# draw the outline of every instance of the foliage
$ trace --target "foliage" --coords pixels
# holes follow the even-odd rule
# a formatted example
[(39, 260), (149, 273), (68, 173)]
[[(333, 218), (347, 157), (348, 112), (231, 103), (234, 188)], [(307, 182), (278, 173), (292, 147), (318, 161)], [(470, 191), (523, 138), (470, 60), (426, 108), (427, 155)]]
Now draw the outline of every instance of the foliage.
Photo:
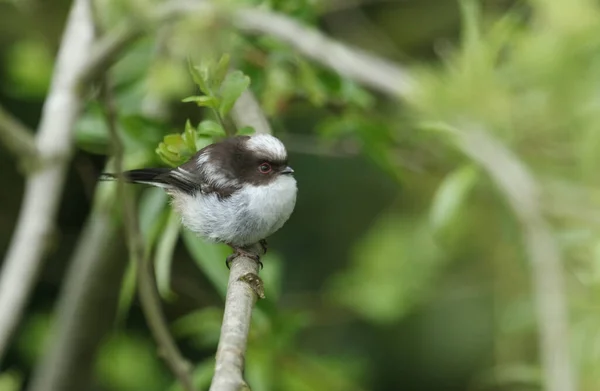
[[(125, 168), (182, 164), (200, 149), (228, 135), (254, 133), (251, 127), (234, 128), (230, 116), (236, 100), (248, 89), (258, 97), (276, 132), (289, 147), (301, 190), (296, 211), (263, 261), (267, 299), (258, 303), (253, 316), (246, 375), (254, 391), (280, 390), (437, 389), (461, 379), (460, 389), (513, 391), (540, 388), (539, 362), (535, 340), (537, 329), (530, 271), (522, 245), (521, 227), (492, 183), (458, 148), (447, 127), (473, 123), (498, 138), (530, 168), (542, 187), (541, 203), (564, 257), (572, 328), (572, 349), (582, 391), (595, 390), (600, 386), (597, 303), (600, 269), (598, 166), (599, 162), (600, 12), (596, 3), (587, 0), (507, 2), (457, 1), (453, 25), (422, 26), (421, 30), (443, 30), (450, 38), (429, 37), (417, 48), (402, 46), (412, 59), (411, 69), (419, 92), (401, 105), (317, 65), (274, 37), (244, 35), (211, 15), (183, 20), (129, 48), (111, 72), (118, 117), (118, 131), (125, 144)], [(227, 247), (205, 243), (181, 227), (162, 190), (144, 189), (139, 196), (139, 216), (147, 253), (153, 257), (159, 287), (177, 339), (194, 361), (194, 379), (204, 390), (211, 378), (228, 272), (224, 265)], [(95, 369), (105, 390), (179, 390), (156, 356), (135, 307), (135, 270), (131, 264), (121, 288), (118, 330), (104, 343)], [(432, 4), (349, 6), (341, 15), (355, 21), (359, 34), (348, 32), (326, 7), (307, 0), (231, 0), (228, 7), (255, 6), (277, 11), (360, 44), (370, 37), (369, 50), (378, 51), (381, 33), (399, 42), (412, 33), (398, 23), (383, 23), (416, 11), (429, 13), (428, 22), (444, 20)], [(50, 77), (49, 47), (24, 33), (3, 50), (7, 81), (0, 90), (11, 99), (41, 99)], [(19, 365), (0, 373), (0, 390), (17, 390), (29, 368), (40, 356), (52, 316), (33, 308), (16, 347)], [(93, 160), (111, 154), (103, 104), (91, 98), (78, 124), (76, 138), (79, 154)], [(102, 23), (113, 28), (133, 14), (143, 18), (153, 2), (101, 0)], [(415, 374), (398, 379), (398, 367)]]

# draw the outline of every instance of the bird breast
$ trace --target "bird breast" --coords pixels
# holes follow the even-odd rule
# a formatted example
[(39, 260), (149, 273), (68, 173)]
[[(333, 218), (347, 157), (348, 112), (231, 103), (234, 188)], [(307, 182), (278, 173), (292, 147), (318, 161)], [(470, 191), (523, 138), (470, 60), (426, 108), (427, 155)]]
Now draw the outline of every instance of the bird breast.
[(211, 241), (227, 243), (238, 246), (250, 245), (268, 237), (283, 226), (290, 216), (295, 206), (297, 190), (296, 180), (291, 176), (282, 175), (270, 183), (256, 186), (246, 185), (225, 199), (219, 199), (215, 193), (207, 194), (198, 193), (194, 195), (180, 193), (174, 196), (174, 205), (181, 215), (183, 224), (190, 230)]

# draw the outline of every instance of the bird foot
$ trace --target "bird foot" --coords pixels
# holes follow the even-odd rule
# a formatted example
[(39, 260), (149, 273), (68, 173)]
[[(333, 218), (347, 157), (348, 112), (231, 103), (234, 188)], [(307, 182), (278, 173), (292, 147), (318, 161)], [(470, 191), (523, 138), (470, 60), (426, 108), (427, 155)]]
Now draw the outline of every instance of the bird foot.
[(267, 253), (268, 248), (268, 244), (266, 240), (267, 239), (261, 239), (259, 242), (260, 245), (263, 251), (263, 255)]
[(230, 268), (231, 262), (236, 258), (240, 256), (248, 257), (249, 258), (255, 261), (259, 266), (261, 270), (263, 268), (263, 264), (260, 260), (260, 256), (257, 254), (246, 250), (242, 248), (230, 246), (233, 248), (234, 252), (226, 257), (226, 265), (229, 270)]

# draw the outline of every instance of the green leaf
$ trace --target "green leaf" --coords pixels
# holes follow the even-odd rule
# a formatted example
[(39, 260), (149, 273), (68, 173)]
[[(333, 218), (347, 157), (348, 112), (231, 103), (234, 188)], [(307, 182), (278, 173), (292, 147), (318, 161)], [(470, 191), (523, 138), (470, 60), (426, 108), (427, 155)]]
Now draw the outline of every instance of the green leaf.
[(278, 112), (280, 107), (287, 102), (294, 93), (294, 87), (296, 82), (292, 77), (289, 71), (286, 67), (274, 65), (266, 69), (266, 82), (261, 97), (262, 105), (264, 108), (267, 115), (274, 115)]
[(190, 59), (188, 59), (188, 68), (191, 75), (195, 83), (203, 93), (207, 95), (211, 95), (210, 91), (207, 85), (206, 80), (196, 66), (193, 65)]
[(223, 137), (226, 136), (225, 130), (223, 129), (221, 125), (214, 121), (210, 120), (205, 120), (200, 122), (198, 126), (198, 135)]
[(191, 338), (196, 346), (201, 349), (212, 348), (216, 347), (219, 340), (221, 326), (223, 315), (223, 309), (216, 307), (207, 307), (185, 315), (174, 322), (172, 329), (175, 336), (179, 339), (186, 339)]
[(457, 216), (461, 207), (464, 203), (470, 191), (476, 182), (478, 175), (478, 171), (476, 167), (472, 165), (466, 165), (448, 174), (439, 187), (435, 195), (433, 200), (429, 218), (431, 226), (435, 230), (440, 230), (450, 225)]
[(161, 142), (157, 148), (156, 152), (159, 156), (165, 163), (174, 167), (179, 165), (183, 163), (183, 162), (180, 158), (177, 153), (173, 152), (172, 147), (171, 150), (166, 143)]
[(159, 292), (163, 298), (171, 298), (174, 294), (171, 290), (170, 286), (171, 278), (171, 268), (173, 256), (180, 230), (180, 217), (174, 212), (171, 210), (165, 227), (157, 244), (154, 261), (157, 285)]
[(17, 391), (21, 389), (23, 382), (23, 377), (21, 373), (14, 370), (9, 370), (0, 374), (0, 391)]
[(422, 301), (433, 288), (446, 258), (434, 239), (425, 219), (417, 219), (396, 214), (386, 213), (373, 225), (365, 237), (356, 244), (352, 256), (351, 267), (335, 278), (330, 291), (335, 301), (350, 308), (363, 317), (374, 322), (383, 323), (393, 323), (406, 314), (417, 304)]
[(228, 281), (228, 270), (225, 264), (225, 260), (228, 254), (226, 246), (208, 243), (187, 229), (182, 229), (182, 236), (184, 243), (190, 254), (197, 265), (209, 279), (215, 288), (224, 299)]
[(326, 101), (327, 99), (326, 91), (315, 70), (311, 67), (309, 63), (300, 59), (298, 60), (299, 80), (300, 82), (306, 92), (311, 103), (320, 108)]
[[(212, 357), (205, 360), (196, 366), (193, 371), (193, 381), (196, 389), (201, 390), (208, 390), (209, 387), (214, 374), (214, 369), (215, 363)], [(182, 387), (180, 382), (175, 381), (168, 391), (184, 391), (183, 387)]]
[(219, 103), (217, 99), (215, 97), (209, 96), (191, 96), (182, 100), (182, 102), (195, 102), (198, 106), (203, 107), (217, 108)]
[(185, 144), (181, 135), (179, 134), (170, 134), (165, 136), (163, 142), (168, 146), (173, 146), (179, 148), (185, 145)]
[(220, 59), (214, 69), (214, 73), (212, 76), (213, 82), (215, 86), (220, 87), (224, 80), (229, 70), (230, 58), (229, 54), (225, 53)]
[(219, 93), (221, 100), (219, 107), (219, 113), (223, 118), (229, 113), (235, 103), (235, 102), (250, 84), (250, 78), (238, 70), (228, 73), (223, 83), (220, 87)]
[(207, 86), (208, 92), (204, 93), (211, 96), (212, 94), (211, 85), (210, 81), (212, 72), (212, 68), (213, 70), (215, 65), (213, 60), (207, 60), (201, 62), (200, 66), (194, 66), (194, 67), (199, 73), (202, 79), (203, 79)]
[(189, 120), (187, 120), (186, 123), (184, 132), (182, 136), (183, 139), (188, 149), (194, 153), (197, 151), (196, 142), (196, 130), (191, 124)]
[(245, 127), (240, 128), (237, 133), (239, 135), (252, 135), (255, 133), (255, 129), (253, 127), (247, 126), (243, 126)]

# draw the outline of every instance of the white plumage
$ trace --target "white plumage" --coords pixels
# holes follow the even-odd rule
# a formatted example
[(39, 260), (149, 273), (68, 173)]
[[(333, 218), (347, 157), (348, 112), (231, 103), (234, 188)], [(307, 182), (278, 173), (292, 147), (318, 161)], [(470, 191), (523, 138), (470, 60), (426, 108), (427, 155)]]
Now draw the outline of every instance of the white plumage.
[(190, 195), (183, 193), (173, 193), (173, 205), (181, 215), (183, 224), (192, 231), (213, 242), (224, 242), (236, 246), (244, 246), (255, 243), (269, 236), (281, 228), (289, 218), (295, 206), (297, 190), (296, 180), (291, 176), (280, 176), (274, 181), (266, 185), (255, 186), (247, 185), (226, 199), (219, 199), (217, 195), (213, 193), (205, 195), (201, 193)]

